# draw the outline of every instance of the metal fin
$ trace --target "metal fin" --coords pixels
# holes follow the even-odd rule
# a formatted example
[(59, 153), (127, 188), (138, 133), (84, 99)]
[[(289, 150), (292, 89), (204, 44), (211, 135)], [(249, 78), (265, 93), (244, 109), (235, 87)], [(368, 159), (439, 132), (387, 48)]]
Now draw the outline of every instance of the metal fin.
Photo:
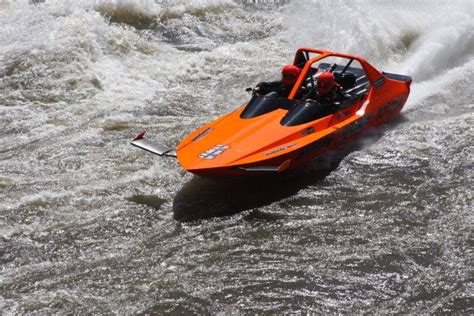
[(163, 145), (144, 139), (144, 136), (145, 132), (142, 132), (136, 137), (134, 139), (131, 143), (132, 145), (157, 155), (161, 156), (165, 156), (172, 157), (176, 158), (176, 152), (173, 150)]

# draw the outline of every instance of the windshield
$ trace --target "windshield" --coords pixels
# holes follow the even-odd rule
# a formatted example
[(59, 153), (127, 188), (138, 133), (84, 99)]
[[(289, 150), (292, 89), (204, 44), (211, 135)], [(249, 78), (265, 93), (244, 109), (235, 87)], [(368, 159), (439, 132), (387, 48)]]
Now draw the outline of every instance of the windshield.
[(298, 102), (295, 100), (289, 100), (284, 98), (280, 98), (272, 96), (259, 95), (255, 94), (251, 99), (240, 116), (242, 118), (247, 119), (259, 116), (270, 112), (280, 108), (287, 110)]
[(280, 123), (284, 126), (294, 126), (310, 122), (319, 119), (328, 115), (332, 114), (332, 108), (327, 106), (323, 105), (318, 102), (314, 101), (302, 103), (297, 106), (292, 108), (288, 112), (283, 118)]

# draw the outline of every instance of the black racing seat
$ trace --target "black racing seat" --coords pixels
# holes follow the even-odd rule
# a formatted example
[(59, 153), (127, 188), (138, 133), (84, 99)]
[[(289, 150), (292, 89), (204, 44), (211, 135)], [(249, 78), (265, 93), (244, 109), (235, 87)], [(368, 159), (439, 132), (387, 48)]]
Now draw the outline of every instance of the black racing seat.
[(351, 72), (346, 72), (342, 73), (338, 71), (333, 73), (336, 79), (336, 82), (340, 85), (342, 90), (347, 90), (353, 88), (355, 84), (357, 79), (355, 74)]

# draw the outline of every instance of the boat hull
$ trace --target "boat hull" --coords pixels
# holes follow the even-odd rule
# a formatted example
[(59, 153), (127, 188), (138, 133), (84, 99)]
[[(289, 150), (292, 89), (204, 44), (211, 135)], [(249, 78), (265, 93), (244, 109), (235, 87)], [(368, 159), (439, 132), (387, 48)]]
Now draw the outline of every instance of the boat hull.
[(393, 119), (399, 115), (406, 101), (408, 95), (400, 97), (394, 101), (384, 104), (373, 111), (355, 119), (351, 122), (341, 126), (331, 133), (295, 150), (290, 150), (278, 156), (267, 159), (263, 159), (252, 163), (236, 165), (211, 167), (211, 168), (194, 168), (185, 169), (190, 172), (199, 176), (215, 178), (225, 177), (258, 176), (266, 174), (275, 174), (289, 172), (300, 169), (316, 158), (328, 152), (337, 150), (353, 142), (359, 138), (368, 130), (379, 126)]

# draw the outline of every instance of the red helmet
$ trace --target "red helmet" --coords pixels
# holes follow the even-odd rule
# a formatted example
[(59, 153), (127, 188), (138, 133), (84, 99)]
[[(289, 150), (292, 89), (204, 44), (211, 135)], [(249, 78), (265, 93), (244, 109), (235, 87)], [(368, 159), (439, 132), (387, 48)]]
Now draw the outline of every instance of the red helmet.
[(328, 72), (324, 72), (318, 77), (317, 84), (317, 89), (319, 94), (325, 94), (330, 92), (337, 85), (334, 74), (329, 72)]
[(296, 82), (300, 73), (301, 73), (301, 69), (294, 65), (290, 64), (291, 65), (285, 65), (282, 70), (282, 84), (286, 86), (294, 85)]

